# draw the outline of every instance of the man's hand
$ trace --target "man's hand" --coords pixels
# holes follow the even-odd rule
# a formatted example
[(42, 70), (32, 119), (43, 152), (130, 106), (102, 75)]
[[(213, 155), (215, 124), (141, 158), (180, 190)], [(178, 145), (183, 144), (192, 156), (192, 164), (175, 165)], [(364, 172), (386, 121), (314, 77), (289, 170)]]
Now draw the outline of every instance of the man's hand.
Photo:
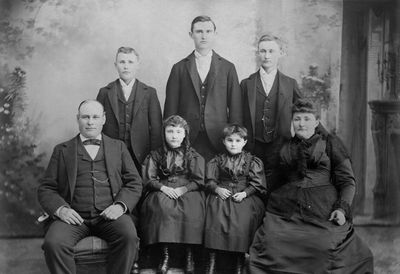
[(110, 220), (115, 220), (122, 216), (124, 212), (124, 209), (122, 205), (117, 203), (112, 205), (111, 205), (108, 207), (103, 211), (99, 214), (105, 219)]
[(245, 192), (237, 192), (239, 193), (235, 193), (232, 197), (232, 199), (236, 202), (240, 203), (243, 199), (247, 197), (247, 193)]
[(58, 217), (64, 222), (68, 224), (75, 225), (81, 225), (83, 222), (84, 221), (80, 215), (74, 210), (65, 206), (61, 208), (58, 213)]
[(344, 225), (346, 221), (346, 219), (344, 213), (340, 210), (337, 209), (333, 211), (330, 216), (329, 221), (333, 221), (334, 222), (340, 226)]
[(178, 196), (179, 197), (183, 195), (187, 192), (188, 192), (188, 191), (187, 187), (183, 186), (181, 187), (179, 187), (174, 189), (176, 193)]
[(162, 186), (160, 190), (162, 192), (170, 198), (172, 199), (176, 199), (181, 195), (178, 195), (178, 193), (173, 188), (165, 186)]
[(231, 191), (230, 191), (227, 189), (221, 187), (217, 187), (215, 190), (215, 191), (219, 196), (222, 200), (224, 200), (231, 196)]

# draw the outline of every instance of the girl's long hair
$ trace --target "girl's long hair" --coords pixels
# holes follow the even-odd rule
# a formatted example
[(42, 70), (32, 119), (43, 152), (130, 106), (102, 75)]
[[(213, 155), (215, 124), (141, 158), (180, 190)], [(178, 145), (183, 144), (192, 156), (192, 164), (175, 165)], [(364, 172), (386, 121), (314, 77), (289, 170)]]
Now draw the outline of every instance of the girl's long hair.
[(178, 115), (172, 115), (165, 119), (163, 122), (162, 134), (163, 146), (165, 155), (169, 148), (169, 147), (165, 139), (165, 130), (167, 126), (181, 127), (184, 129), (185, 133), (185, 137), (182, 142), (181, 147), (185, 156), (189, 150), (190, 146), (189, 135), (190, 131), (189, 126), (185, 119)]

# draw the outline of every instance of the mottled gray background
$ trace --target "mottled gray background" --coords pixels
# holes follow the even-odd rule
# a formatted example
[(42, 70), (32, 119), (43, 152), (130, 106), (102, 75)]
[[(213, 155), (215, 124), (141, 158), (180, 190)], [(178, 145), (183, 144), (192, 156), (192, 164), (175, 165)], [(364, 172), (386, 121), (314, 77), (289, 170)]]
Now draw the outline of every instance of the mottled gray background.
[(49, 154), (53, 145), (77, 133), (75, 121), (76, 107), (83, 99), (96, 97), (99, 88), (114, 80), (117, 76), (113, 65), (116, 49), (122, 45), (134, 47), (140, 53), (142, 65), (137, 78), (156, 88), (162, 107), (164, 102), (166, 82), (172, 65), (193, 51), (193, 43), (189, 36), (191, 20), (198, 15), (209, 15), (216, 22), (218, 35), (215, 48), (218, 53), (235, 64), (240, 80), (257, 70), (255, 55), (257, 39), (265, 32), (271, 32), (281, 36), (287, 41), (287, 55), (282, 61), (281, 68), (284, 72), (300, 81), (301, 73), (306, 74), (311, 63), (319, 64), (321, 74), (332, 69), (332, 90), (333, 98), (329, 113), (324, 117), (331, 130), (337, 127), (336, 117), (338, 109), (337, 100), (339, 89), (341, 42), (342, 1), (278, 0), (221, 0), (217, 1), (183, 0), (154, 0), (150, 1), (134, 0), (113, 1), (109, 0), (62, 1), (50, 0), (26, 2), (33, 8), (26, 9), (27, 4), (21, 0), (13, 1), (13, 8), (9, 18), (12, 23), (22, 28), (20, 47), (28, 46), (34, 49), (24, 60), (15, 61), (11, 53), (9, 64), (22, 66), (27, 73), (28, 115), (37, 119), (40, 129), (38, 136), (38, 151)]
[[(26, 72), (24, 111), (18, 112), (17, 121), (31, 121), (28, 134), (35, 155), (43, 154), (39, 166), (46, 166), (53, 146), (77, 134), (75, 117), (78, 103), (87, 98), (94, 98), (100, 88), (118, 77), (113, 64), (117, 48), (121, 46), (132, 46), (139, 52), (142, 64), (138, 76), (140, 80), (156, 88), (162, 107), (164, 103), (166, 82), (172, 65), (193, 51), (193, 43), (188, 34), (192, 19), (199, 15), (209, 15), (216, 22), (218, 34), (215, 49), (218, 53), (235, 64), (240, 81), (258, 69), (255, 54), (258, 37), (268, 31), (280, 36), (286, 41), (285, 50), (286, 54), (279, 68), (302, 84), (302, 76), (307, 75), (310, 64), (317, 65), (319, 75), (329, 75), (323, 79), (329, 83), (328, 91), (330, 96), (327, 108), (322, 110), (322, 122), (330, 130), (338, 133), (353, 152), (353, 159), (360, 173), (364, 174), (359, 182), (366, 193), (361, 193), (363, 204), (361, 211), (368, 215), (372, 210), (373, 189), (376, 173), (374, 149), (370, 127), (371, 113), (365, 105), (361, 117), (356, 106), (361, 103), (350, 88), (346, 88), (356, 70), (341, 70), (348, 60), (342, 60), (343, 52), (350, 56), (349, 51), (342, 44), (344, 4), (353, 1), (343, 0), (101, 0), (0, 0), (0, 75), (19, 67)], [(384, 230), (365, 228), (361, 234), (373, 248), (374, 254), (379, 258), (378, 273), (396, 273), (400, 269), (398, 244), (400, 239), (397, 227)], [(26, 242), (6, 241), (0, 253), (0, 264), (7, 264), (0, 272), (30, 273), (17, 270), (22, 264), (14, 256), (24, 258), (23, 253), (34, 259), (39, 273), (45, 264), (29, 254), (38, 250), (40, 241)], [(371, 23), (368, 32), (368, 40), (364, 41), (346, 32), (347, 45), (354, 47), (354, 43), (368, 47), (369, 53), (373, 52), (375, 46), (383, 42), (381, 18), (371, 11), (368, 16)], [(368, 58), (367, 100), (383, 98), (382, 85), (376, 72), (380, 52)], [(4, 224), (12, 226), (18, 211), (13, 209), (5, 213), (11, 219)], [(27, 195), (34, 196), (35, 180), (26, 189)], [(29, 225), (23, 224), (25, 231), (31, 231), (38, 225), (29, 220)], [(357, 146), (361, 139), (365, 150), (359, 151), (350, 145)], [(33, 220), (38, 211), (37, 207), (28, 213)], [(364, 132), (360, 132), (352, 125), (363, 124)], [(17, 255), (9, 253), (17, 242)], [(7, 231), (14, 236), (9, 228), (2, 230), (1, 236)], [(4, 199), (5, 192), (0, 190), (0, 200)], [(16, 234), (27, 235), (22, 230)], [(32, 242), (34, 247), (26, 249)], [(0, 76), (0, 94), (2, 85)]]

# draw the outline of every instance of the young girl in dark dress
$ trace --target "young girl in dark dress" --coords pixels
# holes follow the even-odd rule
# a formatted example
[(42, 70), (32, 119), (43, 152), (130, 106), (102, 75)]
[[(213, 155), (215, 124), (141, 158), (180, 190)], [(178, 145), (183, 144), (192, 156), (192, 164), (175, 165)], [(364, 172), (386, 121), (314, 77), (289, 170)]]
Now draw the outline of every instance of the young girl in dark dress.
[[(262, 161), (256, 157), (242, 150), (247, 141), (247, 132), (246, 128), (236, 125), (231, 125), (224, 128), (223, 133), (223, 143), (226, 149), (226, 152), (215, 157), (207, 164), (206, 175), (206, 187), (210, 193), (207, 199), (207, 211), (205, 227), (205, 238), (204, 243), (205, 247), (209, 249), (209, 261), (207, 266), (206, 273), (214, 273), (216, 266), (216, 255), (234, 255), (236, 258), (235, 273), (241, 273), (244, 259), (244, 253), (247, 252), (256, 230), (261, 223), (265, 212), (264, 203), (260, 197), (266, 192), (265, 185), (266, 185)], [(231, 269), (229, 273), (233, 273)]]
[(192, 249), (193, 245), (202, 245), (205, 214), (205, 197), (201, 189), (204, 184), (204, 159), (189, 145), (189, 127), (186, 121), (179, 116), (175, 115), (166, 119), (163, 124), (163, 147), (151, 152), (145, 161), (143, 167), (143, 176), (145, 191), (145, 197), (140, 212), (141, 245), (148, 246), (157, 244), (162, 250), (162, 259), (158, 269), (158, 273), (167, 273), (169, 266), (169, 251), (171, 244), (182, 244), (182, 250), (186, 250), (186, 273), (194, 273), (194, 267)]

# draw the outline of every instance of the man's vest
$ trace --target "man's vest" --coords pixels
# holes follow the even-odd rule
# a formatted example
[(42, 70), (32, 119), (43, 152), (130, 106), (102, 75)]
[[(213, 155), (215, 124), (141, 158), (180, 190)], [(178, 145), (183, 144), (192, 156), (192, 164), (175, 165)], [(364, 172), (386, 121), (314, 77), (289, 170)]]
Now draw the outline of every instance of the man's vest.
[(119, 128), (119, 139), (125, 143), (130, 150), (131, 148), (131, 135), (130, 135), (133, 117), (133, 108), (135, 96), (137, 88), (137, 82), (136, 80), (133, 86), (132, 91), (127, 101), (119, 84), (117, 91), (118, 102), (118, 106)]
[(261, 142), (268, 143), (274, 140), (277, 113), (278, 97), (278, 91), (279, 81), (276, 75), (274, 82), (268, 95), (266, 95), (261, 82), (261, 79), (258, 78), (256, 97), (255, 127), (255, 139)]
[(93, 161), (79, 139), (78, 143), (77, 154), (77, 173), (76, 184), (73, 195), (71, 207), (78, 212), (90, 213), (95, 215), (106, 208), (113, 203), (113, 198), (110, 184), (108, 178), (105, 162), (103, 142), (100, 146), (99, 150), (94, 160)]

